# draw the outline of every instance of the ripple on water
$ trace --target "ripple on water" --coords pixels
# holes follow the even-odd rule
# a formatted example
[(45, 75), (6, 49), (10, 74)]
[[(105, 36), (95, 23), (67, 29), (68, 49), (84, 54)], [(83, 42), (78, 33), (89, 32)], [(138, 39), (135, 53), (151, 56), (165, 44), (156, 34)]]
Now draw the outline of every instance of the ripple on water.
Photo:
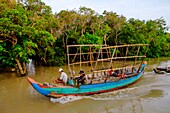
[(55, 103), (55, 102), (64, 104), (70, 102), (82, 99), (82, 97), (80, 96), (64, 96), (60, 98), (50, 98), (50, 101)]

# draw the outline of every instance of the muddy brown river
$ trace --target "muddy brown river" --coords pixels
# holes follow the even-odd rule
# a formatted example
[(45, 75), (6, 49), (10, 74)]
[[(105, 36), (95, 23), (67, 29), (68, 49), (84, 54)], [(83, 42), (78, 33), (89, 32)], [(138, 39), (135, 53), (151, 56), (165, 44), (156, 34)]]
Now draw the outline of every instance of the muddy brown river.
[[(51, 81), (54, 77), (58, 77), (59, 75), (58, 71), (59, 67), (35, 67), (31, 63), (27, 65), (28, 69), (28, 75), (23, 77), (19, 77), (14, 73), (0, 73), (0, 113), (170, 113), (170, 74), (155, 74), (152, 69), (160, 65), (170, 64), (170, 58), (162, 58), (158, 59), (150, 59), (147, 66), (144, 74), (140, 80), (129, 86), (119, 90), (92, 96), (74, 97), (68, 97), (56, 99), (46, 97), (40, 94), (33, 89), (27, 80), (27, 76), (31, 77), (39, 82), (46, 82)], [(67, 73), (67, 66), (62, 66), (62, 67)]]

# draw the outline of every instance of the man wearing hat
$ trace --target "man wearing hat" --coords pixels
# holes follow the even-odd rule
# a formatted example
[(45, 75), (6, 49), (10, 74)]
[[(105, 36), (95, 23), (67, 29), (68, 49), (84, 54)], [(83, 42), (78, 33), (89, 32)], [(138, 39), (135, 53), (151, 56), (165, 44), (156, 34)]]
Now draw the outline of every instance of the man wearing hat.
[(77, 83), (80, 84), (78, 83), (84, 84), (85, 82), (85, 74), (83, 70), (80, 70), (79, 75), (80, 75), (77, 79)]
[(61, 68), (59, 68), (60, 78), (59, 78), (55, 81), (58, 83), (62, 83), (66, 84), (68, 80), (68, 77), (66, 73), (62, 71), (64, 70)]

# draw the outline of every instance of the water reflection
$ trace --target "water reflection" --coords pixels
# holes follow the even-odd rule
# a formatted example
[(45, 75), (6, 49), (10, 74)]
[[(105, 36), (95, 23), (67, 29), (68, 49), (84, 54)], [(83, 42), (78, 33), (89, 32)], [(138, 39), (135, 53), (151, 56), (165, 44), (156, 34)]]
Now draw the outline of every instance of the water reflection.
[(34, 63), (32, 59), (29, 59), (29, 63), (26, 65), (27, 69), (28, 75), (35, 75), (35, 67)]

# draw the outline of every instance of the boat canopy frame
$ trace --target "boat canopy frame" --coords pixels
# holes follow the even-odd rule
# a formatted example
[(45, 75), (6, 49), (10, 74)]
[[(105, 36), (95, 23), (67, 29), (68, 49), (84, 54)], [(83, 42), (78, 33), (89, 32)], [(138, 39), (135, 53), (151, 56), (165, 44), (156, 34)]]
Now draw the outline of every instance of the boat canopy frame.
[[(80, 45), (67, 45), (67, 50), (68, 66), (71, 76), (73, 76), (74, 72), (73, 68), (70, 68), (73, 66), (74, 68), (74, 65), (79, 65), (81, 71), (82, 69), (82, 64), (89, 64), (91, 71), (91, 72), (96, 73), (101, 72), (105, 72), (109, 70), (109, 68), (113, 66), (115, 60), (120, 60), (124, 62), (120, 68), (116, 68), (112, 69), (114, 70), (137, 67), (141, 64), (146, 56), (149, 46), (149, 44), (129, 44), (112, 46), (93, 44), (82, 44)], [(130, 65), (126, 65), (126, 61), (129, 59), (134, 59), (134, 61), (133, 65), (129, 66)], [(97, 66), (100, 61), (102, 64), (102, 69), (97, 69)], [(110, 62), (108, 67), (106, 68), (105, 69), (104, 62)], [(139, 52), (144, 46), (143, 51), (145, 51), (143, 55), (139, 54)], [(138, 63), (137, 64), (137, 60), (140, 58), (142, 61), (142, 62)], [(84, 60), (84, 56), (87, 56), (86, 60)], [(121, 52), (123, 52), (123, 54), (118, 54)], [(95, 63), (95, 65), (93, 68), (93, 63)], [(75, 53), (72, 52), (74, 51)], [(133, 54), (131, 53), (134, 52)], [(94, 57), (95, 55), (95, 59)], [(131, 49), (133, 50), (130, 50)]]

